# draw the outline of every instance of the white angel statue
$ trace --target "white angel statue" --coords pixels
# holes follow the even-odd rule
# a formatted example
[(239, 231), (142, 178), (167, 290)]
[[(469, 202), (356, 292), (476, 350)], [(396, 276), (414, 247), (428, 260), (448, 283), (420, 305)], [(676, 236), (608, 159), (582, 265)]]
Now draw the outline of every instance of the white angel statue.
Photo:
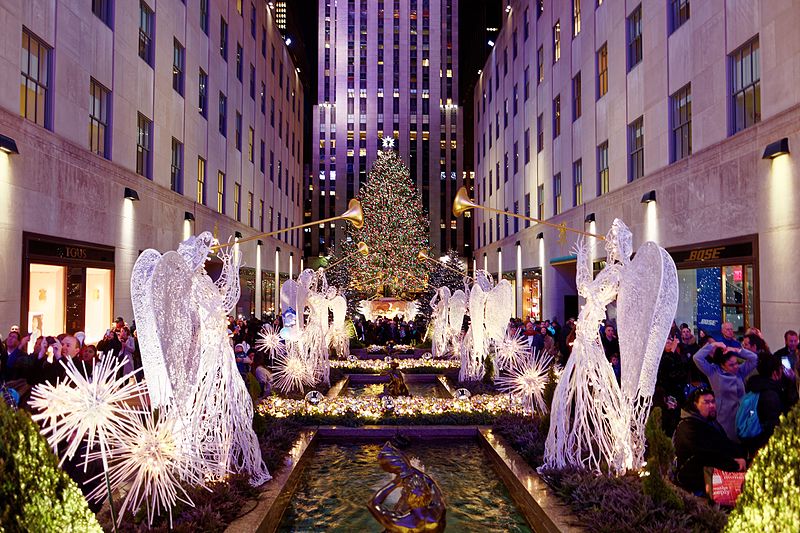
[(203, 268), (214, 240), (209, 231), (180, 243), (177, 252), (160, 253), (154, 250), (145, 250), (134, 265), (131, 281), (132, 302), (139, 337), (143, 368), (153, 407), (162, 407), (177, 419), (181, 437), (187, 440), (185, 445), (199, 450), (213, 469), (204, 474), (213, 477), (222, 477), (230, 471), (248, 473), (252, 485), (259, 485), (271, 479), (261, 457), (259, 444), (252, 428), (253, 405), (245, 384), (237, 370), (232, 346), (228, 337), (227, 316), (234, 308), (240, 296), (239, 271), (239, 257), (231, 251), (224, 250), (217, 253), (223, 264), (219, 278), (214, 282)]
[[(650, 408), (660, 357), (677, 305), (677, 275), (674, 263), (665, 250), (652, 242), (643, 243), (632, 262), (632, 234), (621, 220), (615, 219), (606, 237), (607, 266), (593, 280), (591, 259), (584, 239), (577, 243), (577, 290), (586, 301), (579, 314), (572, 353), (565, 367), (555, 391), (551, 411), (551, 421), (544, 454), (545, 465), (553, 467), (580, 466), (598, 472), (605, 470), (614, 475), (622, 475), (628, 470), (642, 467), (644, 451), (644, 424)], [(600, 339), (599, 326), (606, 316), (606, 307), (617, 299), (617, 321), (620, 340), (622, 387), (618, 384), (611, 365), (607, 361)]]

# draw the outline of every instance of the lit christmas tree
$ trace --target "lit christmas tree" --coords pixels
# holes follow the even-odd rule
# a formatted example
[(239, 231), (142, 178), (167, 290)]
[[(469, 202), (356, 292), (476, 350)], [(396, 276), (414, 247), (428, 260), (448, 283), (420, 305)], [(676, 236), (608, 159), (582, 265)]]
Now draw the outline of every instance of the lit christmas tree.
[[(386, 289), (389, 295), (401, 297), (410, 295), (425, 290), (430, 266), (417, 259), (417, 253), (428, 246), (429, 221), (423, 210), (421, 200), (409, 176), (409, 171), (395, 151), (388, 149), (380, 153), (369, 174), (369, 179), (358, 195), (364, 212), (364, 225), (360, 230), (350, 227), (349, 234), (352, 243), (365, 242), (369, 248), (369, 253), (366, 257), (356, 253), (346, 261), (349, 269), (350, 286), (365, 295), (375, 294)], [(345, 246), (342, 253), (348, 253)]]

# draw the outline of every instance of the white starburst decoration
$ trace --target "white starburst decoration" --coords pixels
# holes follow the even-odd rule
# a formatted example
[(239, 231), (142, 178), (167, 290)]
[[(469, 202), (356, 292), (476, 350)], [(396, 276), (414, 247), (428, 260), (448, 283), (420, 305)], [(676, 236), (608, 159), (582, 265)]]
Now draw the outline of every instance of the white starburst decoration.
[(255, 343), (256, 349), (263, 352), (268, 353), (271, 357), (275, 357), (278, 354), (283, 354), (286, 352), (286, 348), (276, 328), (270, 324), (264, 324)]
[[(117, 377), (126, 362), (107, 356), (95, 363), (91, 377), (87, 377), (85, 370), (78, 369), (70, 357), (60, 361), (66, 372), (66, 379), (53, 385), (49, 383), (39, 384), (32, 390), (30, 406), (39, 413), (32, 416), (35, 421), (43, 423), (41, 431), (55, 451), (59, 443), (66, 441), (68, 445), (59, 463), (75, 455), (82, 442), (86, 439), (86, 449), (90, 450), (98, 444), (104, 463), (114, 442), (118, 440), (120, 435), (134, 426), (133, 418), (143, 412), (140, 399), (146, 395), (146, 387), (132, 379), (133, 372)], [(88, 456), (83, 464), (85, 469), (88, 462)]]
[[(174, 417), (161, 415), (156, 419), (150, 412), (132, 418), (134, 423), (119, 434), (113, 448), (107, 471), (112, 490), (126, 488), (127, 492), (119, 512), (118, 525), (128, 509), (134, 515), (145, 503), (149, 525), (152, 525), (153, 517), (165, 511), (169, 512), (170, 530), (172, 527), (172, 509), (179, 500), (194, 508), (194, 504), (182, 486), (181, 481), (197, 486), (204, 486), (202, 472), (206, 471), (202, 454), (188, 451), (185, 439), (181, 439)], [(102, 500), (106, 486), (100, 484), (89, 495), (89, 499)], [(94, 458), (98, 453), (92, 453), (89, 458)]]
[(273, 374), (273, 384), (280, 390), (286, 393), (296, 389), (302, 390), (305, 385), (313, 386), (315, 382), (313, 368), (298, 354), (293, 352), (280, 354), (275, 358), (277, 368)]
[(498, 371), (512, 368), (517, 362), (530, 355), (531, 351), (525, 339), (521, 336), (516, 334), (512, 334), (507, 331), (502, 339), (496, 344), (495, 353), (495, 365)]
[(496, 379), (495, 383), (500, 390), (507, 392), (521, 400), (524, 407), (531, 412), (537, 410), (542, 413), (546, 413), (548, 409), (543, 396), (544, 389), (548, 381), (548, 374), (552, 361), (552, 356), (542, 356), (535, 353), (529, 356), (519, 359), (516, 364), (512, 365), (507, 374)]
[(395, 139), (392, 137), (388, 137), (388, 136), (382, 138), (382, 146), (384, 150), (390, 150), (394, 149), (394, 147)]

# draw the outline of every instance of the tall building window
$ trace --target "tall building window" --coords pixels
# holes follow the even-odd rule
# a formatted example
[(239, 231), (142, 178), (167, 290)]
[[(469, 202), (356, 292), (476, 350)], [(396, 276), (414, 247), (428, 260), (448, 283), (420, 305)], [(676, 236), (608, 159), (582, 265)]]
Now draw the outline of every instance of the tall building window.
[(537, 7), (536, 11), (537, 17), (537, 19), (540, 18), (544, 11), (544, 0), (536, 0)]
[(260, 162), (259, 166), (261, 174), (265, 173), (265, 143), (262, 139), (260, 142)]
[(236, 51), (236, 75), (238, 80), (242, 83), (243, 77), (243, 49), (240, 43), (237, 42)]
[(608, 140), (598, 145), (597, 152), (598, 182), (598, 196), (604, 194), (608, 193), (610, 189), (609, 174)]
[(96, 16), (104, 23), (109, 27), (113, 26), (112, 25), (112, 0), (92, 0), (92, 13)]
[(628, 135), (629, 157), (628, 180), (631, 181), (640, 178), (644, 175), (644, 140), (643, 117), (640, 117), (628, 125)]
[(235, 219), (239, 222), (241, 222), (241, 206), (240, 202), (241, 188), (241, 183), (234, 183), (234, 207)]
[(572, 81), (572, 115), (573, 121), (577, 120), (582, 115), (582, 101), (581, 92), (582, 88), (581, 79), (581, 74), (579, 71), (575, 76)]
[(185, 49), (175, 38), (173, 49), (173, 64), (172, 81), (173, 89), (183, 97), (184, 91), (184, 76), (185, 54)]
[(757, 38), (747, 43), (732, 53), (730, 57), (731, 87), (731, 134), (736, 133), (760, 121), (761, 116), (760, 101), (760, 64), (759, 43)]
[(255, 100), (256, 78), (256, 71), (255, 67), (251, 62), (250, 67), (249, 90), (251, 99)]
[(544, 183), (537, 186), (537, 218), (543, 221), (544, 217)]
[(530, 128), (525, 130), (524, 141), (524, 162), (525, 164), (529, 163), (530, 159)]
[(524, 71), (524, 101), (527, 101), (529, 97), (530, 91), (529, 71), (529, 67), (526, 67)]
[(242, 148), (242, 115), (237, 111), (235, 114), (235, 148), (241, 152)]
[(691, 154), (691, 85), (689, 84), (671, 95), (671, 118), (670, 120), (672, 132), (671, 141), (671, 162), (679, 160)]
[(254, 198), (252, 192), (248, 192), (248, 226), (253, 227), (254, 218), (253, 207)]
[(198, 204), (205, 205), (205, 189), (206, 167), (206, 161), (202, 157), (198, 157), (197, 173), (196, 194), (196, 201)]
[(139, 112), (137, 120), (137, 145), (136, 172), (141, 175), (148, 178), (152, 178), (151, 173), (151, 158), (152, 152), (151, 148), (152, 122)]
[(543, 150), (544, 144), (543, 116), (541, 113), (537, 118), (537, 153), (539, 153)]
[(560, 21), (556, 21), (556, 22), (553, 28), (553, 63), (559, 62), (561, 55), (561, 30)]
[(91, 78), (90, 83), (89, 122), (89, 146), (91, 151), (106, 158), (110, 158), (110, 153), (108, 139), (108, 120), (110, 104), (110, 92), (101, 85), (95, 80)]
[(217, 199), (217, 209), (218, 213), (224, 213), (224, 205), (225, 179), (225, 175), (222, 171), (218, 171), (218, 176)]
[(201, 68), (199, 71), (198, 96), (198, 112), (205, 118), (207, 118), (208, 96), (208, 76)]
[(529, 36), (529, 19), (528, 14), (529, 10), (527, 6), (524, 11), (523, 18), (523, 40), (527, 40)]
[(583, 188), (582, 165), (582, 160), (579, 159), (573, 163), (572, 173), (573, 175), (573, 206), (577, 206), (583, 204)]
[(555, 99), (553, 101), (553, 138), (557, 138), (561, 132), (561, 105), (560, 95), (556, 95)]
[(514, 148), (513, 153), (513, 169), (515, 176), (518, 172), (518, 166), (519, 158), (518, 147), (518, 143), (519, 142), (515, 141), (513, 147)]
[(23, 28), (22, 38), (20, 104), (20, 115), (44, 127), (50, 127), (49, 91), (50, 67), (50, 49), (41, 41), (32, 35), (27, 29)]
[(561, 179), (561, 173), (557, 173), (553, 179), (553, 200), (554, 198), (553, 212), (554, 216), (560, 214), (562, 209), (562, 202)]
[(580, 33), (581, 29), (581, 0), (573, 0), (573, 11), (572, 9), (573, 17), (573, 32), (572, 34), (574, 38)]
[(599, 99), (605, 95), (608, 91), (608, 60), (607, 43), (603, 43), (597, 53), (597, 98)]
[(139, 41), (139, 55), (148, 65), (152, 66), (153, 62), (153, 52), (152, 48), (153, 32), (153, 12), (143, 0), (140, 4)]
[(264, 226), (264, 200), (262, 199), (263, 200), (259, 200), (259, 231), (263, 232), (265, 231)]
[[(530, 193), (526, 193), (524, 199), (525, 204), (524, 205), (524, 214), (527, 218), (531, 216), (531, 204)], [(531, 221), (529, 220), (525, 220), (525, 226), (526, 228), (530, 227)]]
[(248, 131), (248, 159), (250, 163), (254, 162), (254, 130), (251, 126)]
[(684, 24), (690, 17), (690, 0), (669, 0), (670, 13), (669, 17), (670, 29), (670, 33), (672, 33)]
[(544, 80), (544, 63), (543, 46), (540, 46), (537, 51), (537, 85), (542, 83)]
[(183, 144), (176, 139), (172, 137), (171, 156), (171, 165), (170, 182), (171, 190), (179, 193), (183, 193)]
[(642, 7), (640, 3), (629, 16), (627, 20), (627, 48), (628, 72), (641, 61), (643, 56), (642, 45)]
[(200, 13), (200, 27), (203, 32), (208, 36), (209, 28), (209, 17), (208, 0), (200, 0), (199, 5), (200, 3), (199, 15)]
[(220, 53), (223, 59), (227, 62), (228, 52), (228, 27), (227, 23), (224, 18), (221, 17), (220, 22)]
[(219, 125), (219, 131), (223, 137), (227, 137), (227, 98), (221, 91), (219, 94), (219, 111), (218, 115)]

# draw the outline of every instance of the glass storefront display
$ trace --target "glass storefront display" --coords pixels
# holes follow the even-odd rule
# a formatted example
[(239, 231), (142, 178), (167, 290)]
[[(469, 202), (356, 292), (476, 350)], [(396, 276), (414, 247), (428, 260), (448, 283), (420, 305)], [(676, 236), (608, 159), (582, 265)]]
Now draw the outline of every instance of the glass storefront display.
[(523, 310), (523, 319), (531, 318), (535, 320), (542, 320), (542, 312), (541, 299), (542, 295), (541, 286), (541, 269), (537, 268), (533, 269), (523, 270), (522, 288)]
[(756, 241), (754, 237), (745, 242), (715, 243), (670, 252), (678, 268), (679, 298), (676, 320), (678, 324), (684, 322), (712, 334), (718, 334), (723, 322), (731, 322), (738, 335), (744, 334), (748, 328), (758, 324), (757, 276), (756, 269)]
[(40, 335), (55, 336), (65, 332), (72, 334), (82, 330), (86, 335), (85, 343), (97, 343), (113, 320), (114, 248), (57, 239), (24, 233), (23, 296), (22, 323), (26, 324), (33, 341)]

